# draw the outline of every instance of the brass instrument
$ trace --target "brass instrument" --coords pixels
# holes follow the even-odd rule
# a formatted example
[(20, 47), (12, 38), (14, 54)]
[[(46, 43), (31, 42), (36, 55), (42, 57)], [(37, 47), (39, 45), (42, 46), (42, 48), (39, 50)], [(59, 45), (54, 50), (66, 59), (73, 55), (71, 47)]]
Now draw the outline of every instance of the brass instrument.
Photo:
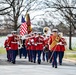
[(44, 48), (43, 47), (43, 51), (46, 53), (49, 52), (48, 44), (46, 44)]
[(51, 31), (49, 27), (45, 27), (43, 28), (43, 32), (45, 35), (49, 34), (50, 36)]
[[(55, 46), (56, 46), (60, 39), (60, 37), (59, 36), (55, 36), (57, 37), (53, 40), (52, 40), (52, 41), (51, 45), (49, 45), (49, 50), (50, 50)], [(52, 38), (53, 39), (53, 36)]]
[(66, 40), (61, 38), (62, 43), (63, 45), (67, 45), (66, 41), (64, 41)]

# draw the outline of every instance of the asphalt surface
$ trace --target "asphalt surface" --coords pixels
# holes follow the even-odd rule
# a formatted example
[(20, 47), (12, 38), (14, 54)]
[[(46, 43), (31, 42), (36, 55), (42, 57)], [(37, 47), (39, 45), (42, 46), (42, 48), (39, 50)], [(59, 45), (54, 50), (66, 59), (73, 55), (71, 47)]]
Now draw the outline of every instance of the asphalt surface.
[(6, 60), (6, 55), (0, 55), (0, 75), (76, 75), (76, 63), (71, 62), (66, 60), (63, 60), (63, 64), (62, 65), (58, 65), (58, 68), (52, 68), (51, 64), (46, 62), (41, 61), (43, 62), (39, 65), (36, 63), (27, 62), (29, 61), (26, 59), (24, 59), (24, 57), (21, 59), (20, 60), (18, 56), (17, 58), (16, 61), (17, 59), (16, 64), (13, 64), (6, 61), (7, 59)]

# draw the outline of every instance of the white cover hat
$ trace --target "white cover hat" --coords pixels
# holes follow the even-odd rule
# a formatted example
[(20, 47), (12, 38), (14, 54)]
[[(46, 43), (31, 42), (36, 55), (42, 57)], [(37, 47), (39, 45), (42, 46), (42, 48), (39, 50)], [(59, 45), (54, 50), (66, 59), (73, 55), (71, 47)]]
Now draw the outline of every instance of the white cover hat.
[(17, 33), (17, 31), (11, 31), (11, 33)]
[(8, 34), (7, 37), (11, 37), (12, 35), (13, 34)]
[(53, 29), (52, 32), (58, 32), (58, 29)]

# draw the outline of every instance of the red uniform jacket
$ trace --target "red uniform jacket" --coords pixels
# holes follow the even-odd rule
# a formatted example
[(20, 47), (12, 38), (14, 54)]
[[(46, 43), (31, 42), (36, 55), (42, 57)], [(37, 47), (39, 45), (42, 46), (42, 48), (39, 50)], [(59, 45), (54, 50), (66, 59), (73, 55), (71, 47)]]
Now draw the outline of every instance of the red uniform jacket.
[(27, 39), (26, 40), (25, 42), (26, 50), (31, 50), (31, 48), (30, 39), (29, 38)]
[(38, 50), (37, 48), (38, 42), (37, 44), (38, 38), (37, 36), (34, 36), (34, 50)]
[(61, 43), (60, 51), (65, 51), (65, 48), (66, 42), (64, 38), (61, 38), (60, 40), (62, 44)]
[[(52, 42), (56, 39), (56, 36), (51, 35), (49, 39), (49, 43), (51, 46)], [(57, 45), (56, 45), (50, 50), (53, 51), (59, 51), (60, 49), (61, 48)]]
[(10, 44), (11, 50), (18, 50), (18, 44), (17, 39), (16, 41), (17, 36), (11, 36), (10, 39)]
[(47, 44), (48, 44), (49, 39), (44, 37), (43, 41), (45, 42), (43, 42), (44, 46)]
[(30, 40), (30, 45), (31, 43), (30, 47), (31, 45), (31, 50), (34, 50), (35, 47), (34, 38), (35, 37), (31, 37)]
[(41, 36), (40, 35), (37, 39), (37, 50), (43, 50), (43, 37)]
[(7, 39), (6, 41), (5, 39), (4, 46), (6, 49), (6, 50), (10, 50), (9, 44), (9, 40)]
[(48, 44), (49, 38), (45, 38), (44, 36), (43, 43), (43, 50), (46, 46), (48, 49), (49, 51), (49, 45)]

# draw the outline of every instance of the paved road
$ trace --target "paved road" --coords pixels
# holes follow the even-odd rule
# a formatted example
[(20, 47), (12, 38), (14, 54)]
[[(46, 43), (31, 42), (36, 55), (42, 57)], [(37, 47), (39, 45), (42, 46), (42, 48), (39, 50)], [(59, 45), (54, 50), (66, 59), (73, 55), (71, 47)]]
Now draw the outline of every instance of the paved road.
[(41, 65), (36, 64), (38, 63), (35, 64), (27, 61), (27, 59), (21, 58), (23, 59), (19, 59), (17, 56), (17, 61), (15, 65), (12, 64), (6, 61), (6, 56), (5, 55), (1, 55), (0, 58), (0, 75), (76, 75), (76, 64), (71, 62), (63, 61), (63, 65), (61, 66), (58, 65), (58, 68), (52, 68), (50, 63), (42, 62)]

